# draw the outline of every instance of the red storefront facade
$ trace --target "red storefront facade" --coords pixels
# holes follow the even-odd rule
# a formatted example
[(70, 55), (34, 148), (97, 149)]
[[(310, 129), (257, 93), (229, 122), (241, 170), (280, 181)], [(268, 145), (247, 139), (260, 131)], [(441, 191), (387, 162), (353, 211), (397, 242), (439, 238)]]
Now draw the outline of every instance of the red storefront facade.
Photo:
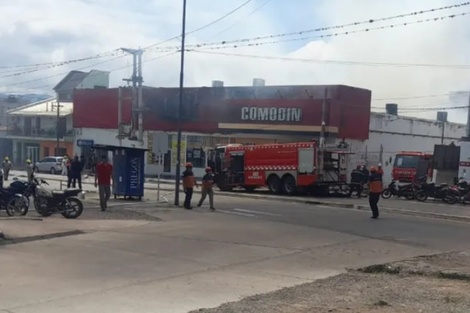
[[(327, 136), (347, 140), (367, 140), (369, 135), (371, 91), (364, 89), (340, 85), (329, 85), (325, 86), (288, 86), (185, 88), (182, 117), (182, 128), (184, 132), (206, 134), (240, 134), (300, 135), (316, 137), (320, 134), (325, 90), (328, 94), (325, 108), (325, 115)], [(118, 129), (119, 89), (97, 89), (95, 90), (76, 90), (74, 97), (74, 128)], [(176, 132), (176, 124), (179, 93), (177, 88), (144, 88), (143, 94), (144, 108), (144, 131)], [(125, 88), (121, 96), (121, 122), (130, 123), (132, 110), (130, 101), (131, 91)]]

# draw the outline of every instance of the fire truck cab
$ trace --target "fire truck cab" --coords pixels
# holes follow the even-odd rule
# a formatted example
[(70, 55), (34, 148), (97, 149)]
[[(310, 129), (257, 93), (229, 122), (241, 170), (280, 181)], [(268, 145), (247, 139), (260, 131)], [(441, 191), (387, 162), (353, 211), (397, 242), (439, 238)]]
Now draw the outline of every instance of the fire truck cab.
[(209, 153), (209, 166), (214, 170), (218, 187), (223, 191), (230, 191), (237, 187), (241, 187), (248, 191), (252, 191), (258, 188), (267, 186), (272, 193), (292, 195), (298, 191), (306, 191), (314, 189), (328, 190), (332, 186), (346, 184), (347, 178), (347, 163), (348, 152), (337, 149), (323, 151), (323, 162), (321, 162), (321, 153), (317, 147), (316, 142), (303, 142), (301, 143), (273, 144), (253, 145), (230, 145), (217, 147)]
[(392, 173), (393, 180), (404, 182), (410, 182), (417, 178), (424, 176), (432, 177), (433, 168), (432, 158), (433, 160), (433, 154), (429, 154), (418, 152), (403, 151), (396, 154), (393, 168)]

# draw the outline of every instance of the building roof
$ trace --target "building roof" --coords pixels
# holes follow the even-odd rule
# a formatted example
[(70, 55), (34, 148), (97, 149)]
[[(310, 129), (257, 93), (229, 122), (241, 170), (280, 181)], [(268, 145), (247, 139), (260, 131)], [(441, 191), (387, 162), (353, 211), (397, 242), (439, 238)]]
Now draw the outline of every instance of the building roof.
[(57, 92), (62, 92), (71, 91), (75, 89), (85, 78), (88, 74), (89, 73), (78, 71), (71, 71), (52, 89)]
[[(50, 99), (23, 106), (7, 111), (8, 115), (31, 116), (56, 116), (57, 114), (56, 108), (57, 102), (55, 98)], [(65, 116), (73, 114), (73, 102), (60, 102), (60, 110), (59, 112), (60, 116)]]

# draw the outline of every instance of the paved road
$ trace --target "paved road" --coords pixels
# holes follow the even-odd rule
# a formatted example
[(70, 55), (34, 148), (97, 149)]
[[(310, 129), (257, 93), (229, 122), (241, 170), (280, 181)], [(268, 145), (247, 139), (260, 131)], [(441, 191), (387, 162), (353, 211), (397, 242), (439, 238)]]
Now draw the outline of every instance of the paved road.
[[(22, 230), (30, 236), (35, 232), (45, 232), (49, 230), (83, 230), (85, 234), (0, 247), (1, 309), (14, 313), (95, 312), (186, 312), (193, 309), (216, 306), (224, 302), (237, 300), (241, 297), (303, 283), (342, 272), (347, 268), (392, 261), (417, 255), (456, 250), (470, 251), (470, 224), (385, 214), (378, 220), (370, 220), (368, 212), (317, 206), (227, 197), (218, 197), (218, 212), (212, 213), (205, 208), (188, 211), (176, 208), (171, 209), (146, 204), (130, 205), (126, 208), (162, 218), (161, 222), (90, 221), (86, 220), (69, 221), (59, 218), (53, 218), (42, 221), (0, 221), (0, 228), (21, 234)], [(113, 210), (119, 210), (126, 206), (116, 201)]]
[[(462, 205), (458, 204), (450, 206), (440, 201), (434, 201), (430, 200), (424, 203), (420, 202), (393, 198), (386, 200), (381, 199), (380, 206), (394, 210), (401, 210), (412, 211), (427, 214), (438, 214), (445, 218), (449, 216), (470, 221), (470, 207), (467, 205)], [(296, 202), (313, 201), (336, 206), (351, 205), (358, 206), (363, 208), (368, 206), (368, 199), (346, 198), (314, 198), (309, 196), (301, 197), (289, 197), (272, 195), (265, 191), (258, 192), (249, 194), (241, 191), (228, 193), (219, 192), (217, 194), (234, 197), (248, 197), (258, 199), (274, 199), (278, 201)], [(46, 174), (40, 173), (39, 176), (49, 181), (52, 188), (66, 188), (65, 184), (57, 181), (61, 179), (65, 180), (64, 176)], [(165, 181), (161, 183), (161, 191), (160, 196), (165, 196), (172, 202), (174, 195), (174, 185), (169, 183), (169, 181)], [(152, 182), (146, 182), (145, 198), (149, 201), (157, 201), (156, 184)], [(83, 189), (88, 192), (96, 192), (96, 188), (93, 185), (94, 177), (84, 177), (83, 182)], [(20, 177), (25, 175), (20, 171), (13, 171), (11, 175)]]

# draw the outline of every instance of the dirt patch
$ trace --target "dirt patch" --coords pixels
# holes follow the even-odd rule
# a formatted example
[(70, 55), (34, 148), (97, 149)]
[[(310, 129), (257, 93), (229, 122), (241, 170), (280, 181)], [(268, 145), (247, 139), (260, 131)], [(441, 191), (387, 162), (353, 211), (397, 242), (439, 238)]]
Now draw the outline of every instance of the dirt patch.
[(345, 313), (440, 313), (444, 312), (463, 313), (470, 313), (470, 279), (470, 258), (467, 254), (459, 253), (437, 255), (417, 258), (391, 264), (378, 265), (351, 272), (311, 283), (283, 289), (271, 293), (250, 297), (240, 301), (226, 304), (214, 309), (203, 309), (192, 312), (213, 313), (266, 313), (270, 312), (295, 313), (314, 313), (318, 312)]

